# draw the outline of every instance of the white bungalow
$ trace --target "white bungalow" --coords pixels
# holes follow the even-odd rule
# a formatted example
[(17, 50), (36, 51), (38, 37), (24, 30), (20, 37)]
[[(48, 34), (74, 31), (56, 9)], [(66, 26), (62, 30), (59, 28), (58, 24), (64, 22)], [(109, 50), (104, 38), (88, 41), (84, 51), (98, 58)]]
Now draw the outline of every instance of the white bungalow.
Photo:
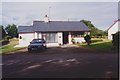
[(108, 38), (109, 40), (113, 40), (113, 36), (112, 35), (118, 32), (120, 27), (120, 20), (115, 21), (110, 27), (109, 27), (107, 31), (108, 31)]
[(19, 41), (19, 46), (28, 46), (29, 42), (33, 41), (32, 40), (32, 39), (43, 38), (46, 40), (47, 44), (47, 46), (57, 46), (65, 44), (72, 44), (72, 38), (74, 38), (77, 42), (81, 43), (79, 42), (85, 42), (83, 37), (84, 35), (89, 33), (90, 35), (90, 29), (83, 23), (79, 21), (49, 21), (49, 17), (48, 19), (47, 14), (44, 18), (44, 21), (33, 21), (33, 25), (31, 26), (20, 26), (18, 27)]

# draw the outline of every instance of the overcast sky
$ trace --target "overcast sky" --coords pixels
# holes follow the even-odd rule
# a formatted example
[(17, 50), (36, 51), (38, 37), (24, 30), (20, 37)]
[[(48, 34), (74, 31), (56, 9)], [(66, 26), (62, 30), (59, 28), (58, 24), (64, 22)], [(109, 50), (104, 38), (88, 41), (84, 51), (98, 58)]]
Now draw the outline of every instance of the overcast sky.
[(2, 15), (2, 24), (4, 25), (11, 24), (15, 24), (19, 26), (20, 25), (32, 25), (33, 21), (36, 20), (43, 21), (44, 15), (47, 14), (50, 16), (50, 20), (55, 21), (68, 21), (69, 18), (69, 21), (79, 21), (83, 19), (86, 20), (90, 20), (96, 27), (100, 29), (105, 30), (116, 20), (118, 19), (118, 2), (2, 2), (2, 12), (0, 12), (0, 15)]

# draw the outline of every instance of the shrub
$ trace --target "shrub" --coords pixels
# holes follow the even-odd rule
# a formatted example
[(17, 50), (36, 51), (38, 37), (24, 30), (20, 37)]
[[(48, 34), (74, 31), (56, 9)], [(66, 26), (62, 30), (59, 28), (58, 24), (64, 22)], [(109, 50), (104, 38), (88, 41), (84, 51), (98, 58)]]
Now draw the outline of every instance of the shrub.
[(7, 40), (3, 40), (5, 41), (1, 41), (0, 44), (2, 44), (2, 46), (5, 45), (9, 44), (9, 41)]
[(74, 44), (75, 44), (75, 40), (72, 38), (71, 42)]
[(11, 36), (7, 36), (3, 39), (6, 40), (12, 39), (11, 38)]

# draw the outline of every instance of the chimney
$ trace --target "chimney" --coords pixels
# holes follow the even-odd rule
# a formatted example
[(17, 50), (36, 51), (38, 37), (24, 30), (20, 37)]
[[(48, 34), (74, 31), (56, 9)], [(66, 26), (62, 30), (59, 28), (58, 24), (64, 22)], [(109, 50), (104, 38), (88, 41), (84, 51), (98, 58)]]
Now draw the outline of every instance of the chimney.
[(46, 23), (48, 23), (50, 21), (48, 16), (46, 15), (45, 14), (44, 21)]

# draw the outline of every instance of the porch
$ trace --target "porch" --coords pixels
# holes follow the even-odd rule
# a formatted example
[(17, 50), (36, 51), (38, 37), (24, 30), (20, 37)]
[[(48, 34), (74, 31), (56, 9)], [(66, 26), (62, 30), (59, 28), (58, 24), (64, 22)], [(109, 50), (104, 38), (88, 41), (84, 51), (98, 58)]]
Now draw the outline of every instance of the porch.
[(35, 32), (35, 38), (42, 38), (46, 40), (47, 44), (47, 46), (60, 46), (66, 44), (73, 44), (72, 40), (74, 39), (75, 43), (80, 43), (85, 42), (84, 37), (86, 34), (90, 34), (90, 32), (78, 31), (74, 32), (70, 31), (66, 31), (62, 32)]

